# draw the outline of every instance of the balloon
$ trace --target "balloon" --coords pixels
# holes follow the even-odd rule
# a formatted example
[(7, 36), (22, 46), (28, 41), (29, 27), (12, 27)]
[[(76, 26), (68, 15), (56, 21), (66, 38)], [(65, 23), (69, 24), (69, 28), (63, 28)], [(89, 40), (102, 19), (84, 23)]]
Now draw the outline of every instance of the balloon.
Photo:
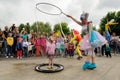
[(73, 31), (73, 37), (70, 41), (70, 43), (74, 41), (74, 40), (78, 41), (78, 42), (82, 40), (82, 38), (79, 32), (80, 31), (74, 30)]
[[(83, 57), (82, 56), (80, 49), (80, 44), (79, 43), (81, 42), (82, 38), (79, 32), (80, 31), (74, 30), (73, 31), (73, 37), (70, 41), (71, 44), (73, 41), (76, 41), (77, 44), (76, 49), (75, 49), (79, 57)], [(75, 43), (75, 45), (76, 45), (76, 44)]]

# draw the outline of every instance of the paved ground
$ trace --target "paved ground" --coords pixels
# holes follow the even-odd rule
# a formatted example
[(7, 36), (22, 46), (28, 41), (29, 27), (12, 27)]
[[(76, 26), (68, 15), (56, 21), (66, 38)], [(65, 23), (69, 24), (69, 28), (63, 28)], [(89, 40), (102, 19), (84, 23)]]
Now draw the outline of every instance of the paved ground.
[(116, 55), (118, 56), (113, 56), (112, 58), (100, 57), (96, 57), (97, 67), (95, 70), (89, 70), (83, 71), (81, 67), (82, 67), (83, 63), (84, 63), (85, 57), (80, 61), (76, 60), (76, 58), (71, 59), (65, 58), (56, 58), (54, 59), (55, 63), (59, 63), (63, 65), (65, 69), (63, 71), (56, 73), (44, 73), (36, 72), (34, 69), (36, 65), (41, 63), (45, 63), (49, 60), (46, 58), (38, 58), (40, 57), (34, 58), (34, 57), (26, 59), (21, 60), (11, 59), (0, 59), (0, 80), (120, 80), (120, 55)]

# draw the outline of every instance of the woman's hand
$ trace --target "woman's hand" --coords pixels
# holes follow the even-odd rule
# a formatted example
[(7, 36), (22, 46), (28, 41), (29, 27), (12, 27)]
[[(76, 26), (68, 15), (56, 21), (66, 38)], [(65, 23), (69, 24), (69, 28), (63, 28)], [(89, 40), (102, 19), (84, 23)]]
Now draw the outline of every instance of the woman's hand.
[(73, 17), (71, 16), (66, 14), (67, 17)]
[(69, 15), (65, 14), (65, 15), (73, 20), (73, 21), (82, 26), (82, 23), (78, 20), (77, 20), (73, 17)]

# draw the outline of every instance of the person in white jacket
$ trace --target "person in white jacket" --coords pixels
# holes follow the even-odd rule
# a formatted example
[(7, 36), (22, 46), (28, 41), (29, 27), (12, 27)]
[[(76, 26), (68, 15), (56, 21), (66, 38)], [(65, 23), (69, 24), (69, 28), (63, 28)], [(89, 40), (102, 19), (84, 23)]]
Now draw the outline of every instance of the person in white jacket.
[(29, 44), (26, 37), (23, 42), (23, 53), (24, 57), (27, 57), (28, 55), (28, 46)]

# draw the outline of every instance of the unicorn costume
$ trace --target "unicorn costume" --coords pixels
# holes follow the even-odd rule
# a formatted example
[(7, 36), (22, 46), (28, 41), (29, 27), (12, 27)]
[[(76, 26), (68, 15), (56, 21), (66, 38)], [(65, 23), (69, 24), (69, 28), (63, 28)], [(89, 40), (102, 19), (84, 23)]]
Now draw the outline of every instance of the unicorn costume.
[[(86, 35), (83, 36), (83, 38), (82, 42), (80, 46), (80, 49), (88, 52), (88, 56), (89, 55), (93, 57), (95, 57), (94, 49), (97, 47), (99, 47), (105, 44), (106, 42), (107, 44), (107, 41), (101, 34), (94, 30), (93, 29), (89, 30), (89, 26), (91, 26), (89, 24), (93, 22), (87, 22), (88, 14), (89, 13), (83, 13), (80, 18), (80, 19), (84, 22), (82, 24), (82, 27), (83, 25), (82, 30)], [(89, 61), (85, 62), (85, 64), (83, 66), (83, 70), (89, 69), (93, 69), (96, 68), (96, 64), (95, 63), (91, 63)], [(84, 21), (83, 20), (87, 20), (85, 21)]]
[(99, 47), (105, 44), (107, 41), (101, 34), (94, 30), (90, 30), (92, 31), (89, 33), (88, 28), (90, 26), (86, 25), (88, 26), (84, 26), (82, 30), (82, 31), (86, 32), (86, 34), (83, 38), (83, 40), (81, 46), (81, 50), (90, 50), (88, 49)]

